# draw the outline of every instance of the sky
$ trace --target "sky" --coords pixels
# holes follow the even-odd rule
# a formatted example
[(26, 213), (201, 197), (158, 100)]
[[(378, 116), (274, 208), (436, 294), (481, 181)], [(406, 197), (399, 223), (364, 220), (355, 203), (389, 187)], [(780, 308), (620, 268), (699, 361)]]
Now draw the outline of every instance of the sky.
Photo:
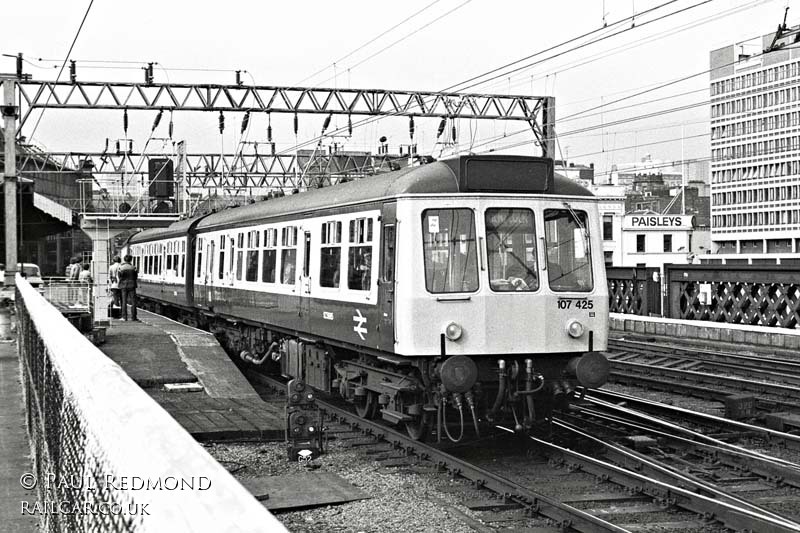
[[(359, 0), (274, 2), (150, 1), (125, 2), (94, 0), (69, 58), (77, 61), (78, 79), (85, 81), (143, 81), (143, 65), (156, 61), (155, 82), (234, 83), (234, 70), (242, 70), (245, 84), (423, 90), (440, 91), (528, 56), (532, 59), (515, 64), (516, 72), (499, 71), (493, 80), (462, 89), (468, 92), (555, 96), (558, 157), (579, 163), (594, 163), (598, 173), (646, 156), (666, 161), (709, 157), (708, 59), (710, 50), (774, 31), (789, 5), (788, 24), (800, 23), (800, 1), (780, 0), (493, 0), (412, 0), (391, 3)], [(31, 0), (4, 5), (0, 53), (25, 56), (24, 70), (37, 79), (55, 79), (90, 3), (86, 0)], [(121, 111), (71, 111), (47, 109), (34, 133), (33, 142), (48, 151), (102, 151), (106, 141), (124, 137)], [(227, 114), (225, 134), (219, 136), (216, 113), (175, 113), (173, 138), (186, 140), (190, 152), (232, 152), (243, 147), (242, 140), (266, 142), (266, 120), (254, 116), (243, 139), (239, 137), (241, 115)], [(460, 120), (458, 124), (458, 151), (539, 154), (529, 129), (521, 122)], [(409, 142), (407, 118), (390, 117), (356, 128), (352, 137), (325, 138), (323, 145), (335, 142), (350, 150), (376, 150), (379, 136), (387, 136), (392, 151)], [(273, 136), (280, 152), (293, 153), (298, 143), (318, 136), (324, 116), (300, 115), (298, 138), (294, 134), (290, 115), (272, 117)], [(439, 119), (416, 120), (418, 151), (440, 157), (453, 153), (454, 147), (435, 144)], [(131, 112), (129, 136), (137, 150), (148, 140), (155, 111)], [(14, 72), (14, 58), (0, 57), (0, 72)], [(636, 93), (691, 75), (695, 77), (632, 97)], [(151, 142), (151, 149), (170, 151), (168, 141)], [(22, 133), (29, 138), (38, 114), (26, 123)], [(544, 51), (590, 32), (594, 33), (549, 52)], [(166, 119), (154, 136), (167, 137)], [(344, 129), (347, 119), (334, 117), (333, 125)], [(695, 105), (681, 112), (670, 110)]]

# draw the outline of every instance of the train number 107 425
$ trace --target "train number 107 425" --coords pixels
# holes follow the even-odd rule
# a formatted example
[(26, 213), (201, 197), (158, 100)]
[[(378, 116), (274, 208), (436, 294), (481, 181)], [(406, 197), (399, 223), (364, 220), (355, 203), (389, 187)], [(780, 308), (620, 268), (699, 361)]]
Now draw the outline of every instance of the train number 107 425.
[(593, 300), (589, 299), (577, 299), (559, 298), (557, 304), (559, 309), (569, 309), (590, 310), (594, 308)]

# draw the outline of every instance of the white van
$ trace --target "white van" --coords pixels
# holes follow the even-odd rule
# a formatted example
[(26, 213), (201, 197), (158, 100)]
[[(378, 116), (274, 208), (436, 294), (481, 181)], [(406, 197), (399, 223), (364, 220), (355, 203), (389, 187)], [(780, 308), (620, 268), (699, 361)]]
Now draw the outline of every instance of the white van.
[[(43, 282), (39, 266), (32, 263), (17, 263), (17, 271), (34, 287), (40, 286)], [(4, 284), (5, 271), (3, 268), (0, 272), (0, 285)]]

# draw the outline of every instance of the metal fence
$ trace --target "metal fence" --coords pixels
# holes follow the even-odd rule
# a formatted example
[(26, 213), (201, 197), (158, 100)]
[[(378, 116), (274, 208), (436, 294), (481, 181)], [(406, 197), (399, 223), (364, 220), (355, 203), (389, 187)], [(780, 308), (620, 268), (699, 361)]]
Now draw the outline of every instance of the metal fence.
[(46, 532), (285, 531), (282, 525), (151, 398), (118, 367), (67, 322), (56, 309), (18, 275), (16, 301), (19, 324), (19, 346), (30, 440), (39, 500), (43, 509), (56, 509), (41, 514), (41, 530)]
[(647, 316), (662, 316), (661, 292), (665, 293), (663, 316), (668, 318), (796, 329), (800, 323), (800, 268), (781, 265), (668, 265), (664, 266), (663, 278), (659, 279), (659, 269), (639, 267), (635, 268), (607, 267), (607, 275), (611, 312)]
[(661, 315), (661, 286), (659, 269), (655, 268), (633, 267), (606, 267), (609, 292), (609, 312), (639, 315)]
[(69, 310), (76, 311), (89, 311), (92, 303), (92, 285), (84, 283), (65, 281), (59, 282), (52, 282), (43, 286), (40, 290), (43, 297), (54, 306), (63, 311)]
[(668, 302), (667, 317), (672, 318), (787, 328), (797, 328), (800, 321), (800, 270), (786, 266), (702, 265), (665, 265), (665, 282), (667, 286)]

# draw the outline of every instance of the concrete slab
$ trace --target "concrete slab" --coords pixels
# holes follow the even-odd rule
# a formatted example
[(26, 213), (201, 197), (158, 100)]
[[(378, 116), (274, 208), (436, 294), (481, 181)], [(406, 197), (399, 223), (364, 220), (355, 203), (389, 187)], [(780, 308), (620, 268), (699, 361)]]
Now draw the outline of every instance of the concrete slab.
[[(197, 440), (285, 440), (285, 402), (264, 402), (210, 333), (181, 324), (159, 315), (139, 310), (139, 322), (114, 321), (107, 333), (107, 342), (99, 348), (116, 362)], [(179, 384), (195, 384), (195, 387), (183, 387)]]
[(0, 413), (0, 529), (9, 531), (30, 532), (38, 531), (39, 516), (22, 514), (23, 502), (28, 502), (29, 509), (38, 499), (36, 489), (26, 490), (20, 485), (20, 479), (24, 474), (33, 472), (30, 457), (30, 446), (25, 421), (23, 397), (16, 343), (0, 342), (0, 404), (3, 408)]
[(371, 498), (368, 494), (354, 486), (346, 480), (334, 473), (318, 472), (319, 473), (297, 474), (251, 478), (238, 478), (241, 484), (252, 493), (255, 498), (272, 511), (313, 507), (340, 503)]
[(178, 354), (189, 370), (200, 382), (209, 396), (219, 398), (238, 398), (255, 400), (261, 398), (221, 347), (215, 337), (210, 333), (178, 323), (162, 316), (142, 311), (139, 316), (142, 322), (168, 335), (176, 347)]

